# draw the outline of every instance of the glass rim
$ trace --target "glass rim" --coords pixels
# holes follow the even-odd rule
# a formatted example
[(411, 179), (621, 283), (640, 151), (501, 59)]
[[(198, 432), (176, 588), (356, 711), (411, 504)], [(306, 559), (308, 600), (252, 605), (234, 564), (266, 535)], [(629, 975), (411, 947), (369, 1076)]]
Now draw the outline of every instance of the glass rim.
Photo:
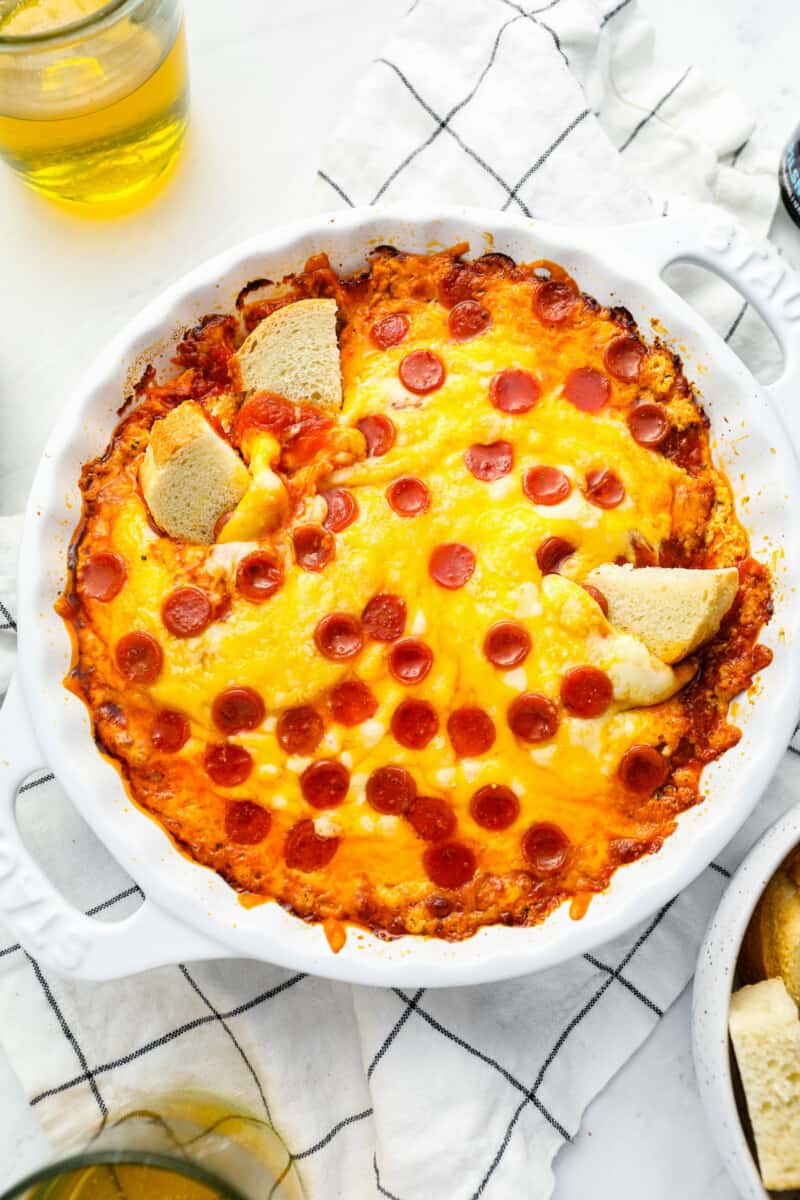
[(44, 1166), (26, 1175), (0, 1194), (0, 1200), (20, 1200), (33, 1188), (57, 1179), (60, 1175), (92, 1166), (112, 1165), (149, 1166), (157, 1169), (173, 1171), (216, 1192), (225, 1200), (250, 1200), (241, 1191), (205, 1167), (190, 1160), (164, 1153), (145, 1150), (126, 1150), (115, 1149), (79, 1152)]
[(101, 7), (83, 17), (50, 30), (18, 35), (0, 33), (0, 51), (15, 49), (44, 49), (57, 46), (72, 39), (78, 34), (99, 30), (110, 24), (111, 20), (140, 4), (144, 0), (108, 0)]

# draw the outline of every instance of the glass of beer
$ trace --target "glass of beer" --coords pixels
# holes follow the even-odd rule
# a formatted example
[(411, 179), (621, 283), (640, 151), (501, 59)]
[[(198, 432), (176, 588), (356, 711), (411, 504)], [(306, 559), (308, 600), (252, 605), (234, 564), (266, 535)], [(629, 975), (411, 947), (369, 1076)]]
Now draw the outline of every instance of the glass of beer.
[(218, 1098), (192, 1093), (175, 1093), (130, 1109), (115, 1120), (107, 1120), (91, 1139), (88, 1146), (25, 1177), (0, 1196), (0, 1200), (267, 1200), (300, 1200), (306, 1195), (290, 1154), (270, 1123)]
[(180, 0), (0, 0), (0, 154), (25, 182), (48, 197), (80, 205), (115, 204), (139, 197), (174, 163), (186, 132), (188, 116), (188, 82), (185, 38)]

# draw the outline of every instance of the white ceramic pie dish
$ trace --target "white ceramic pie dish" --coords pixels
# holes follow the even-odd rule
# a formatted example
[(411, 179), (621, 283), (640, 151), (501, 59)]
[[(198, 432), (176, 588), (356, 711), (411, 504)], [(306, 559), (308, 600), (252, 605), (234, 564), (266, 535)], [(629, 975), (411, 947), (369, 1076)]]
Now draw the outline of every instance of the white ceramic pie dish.
[(800, 842), (800, 809), (800, 804), (789, 810), (759, 840), (734, 875), (707, 930), (698, 960), (693, 990), (693, 1049), (698, 1087), (716, 1145), (741, 1196), (748, 1200), (766, 1200), (770, 1193), (765, 1190), (744, 1129), (734, 1090), (728, 1024), (730, 1001), (741, 944), (753, 911), (769, 880), (786, 857)]
[[(774, 253), (755, 248), (742, 232), (708, 209), (684, 218), (602, 230), (571, 231), (493, 212), (454, 208), (431, 213), (350, 210), (267, 232), (201, 265), (153, 301), (103, 350), (64, 407), (37, 472), (26, 514), (19, 574), (19, 669), (0, 717), (0, 916), (31, 954), (60, 973), (83, 978), (113, 978), (169, 962), (212, 957), (250, 956), (328, 977), (375, 985), (441, 986), (492, 981), (549, 967), (610, 940), (644, 919), (694, 878), (732, 836), (759, 799), (787, 742), (800, 701), (800, 675), (793, 663), (800, 634), (800, 601), (792, 587), (800, 569), (800, 474), (788, 430), (800, 428), (791, 406), (800, 387), (800, 282)], [(160, 826), (132, 804), (115, 769), (96, 751), (85, 707), (61, 685), (70, 660), (70, 638), (52, 606), (64, 583), (66, 550), (80, 511), (77, 482), (82, 464), (102, 451), (116, 422), (128, 369), (135, 360), (166, 362), (178, 332), (209, 311), (229, 309), (241, 285), (258, 275), (276, 278), (301, 266), (309, 254), (326, 250), (335, 266), (351, 270), (379, 242), (424, 250), (468, 240), (474, 255), (495, 248), (523, 261), (545, 257), (561, 263), (599, 301), (625, 304), (647, 333), (653, 317), (682, 356), (711, 416), (715, 452), (729, 472), (753, 549), (775, 572), (775, 615), (764, 636), (775, 657), (752, 696), (737, 701), (734, 715), (744, 731), (741, 743), (704, 772), (705, 803), (686, 813), (660, 853), (621, 869), (579, 922), (563, 908), (536, 929), (491, 927), (460, 943), (408, 937), (387, 942), (353, 929), (343, 950), (333, 955), (320, 926), (304, 924), (272, 902), (246, 911), (223, 879), (177, 853)], [(14, 815), (15, 791), (25, 776), (46, 762), (99, 838), (142, 888), (148, 899), (134, 915), (116, 925), (97, 923), (74, 909), (54, 889), (21, 843)], [(666, 265), (682, 258), (710, 267), (737, 285), (768, 321), (785, 353), (782, 379), (766, 389), (758, 385), (728, 347), (658, 276)]]

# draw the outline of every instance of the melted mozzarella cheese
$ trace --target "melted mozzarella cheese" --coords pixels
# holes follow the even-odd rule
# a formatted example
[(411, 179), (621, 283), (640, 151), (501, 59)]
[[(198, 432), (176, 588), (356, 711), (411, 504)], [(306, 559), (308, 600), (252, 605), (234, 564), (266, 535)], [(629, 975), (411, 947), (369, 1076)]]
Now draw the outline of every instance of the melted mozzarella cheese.
[(221, 543), (253, 541), (265, 536), (280, 526), (288, 513), (289, 499), (285, 484), (274, 469), (280, 456), (280, 446), (276, 438), (271, 433), (260, 433), (249, 439), (249, 466), (251, 477), (250, 485), (218, 535)]
[[(220, 739), (210, 711), (215, 697), (232, 685), (257, 690), (272, 717), (289, 707), (309, 704), (325, 715), (327, 731), (315, 755), (336, 758), (353, 772), (352, 787), (335, 815), (312, 816), (319, 836), (343, 838), (330, 869), (338, 880), (362, 878), (365, 862), (386, 887), (420, 881), (422, 845), (408, 822), (364, 811), (364, 781), (379, 766), (401, 765), (412, 773), (420, 794), (446, 795), (456, 814), (460, 838), (482, 844), (482, 870), (503, 872), (520, 863), (520, 830), (536, 820), (556, 821), (574, 842), (593, 838), (611, 798), (616, 765), (633, 742), (668, 745), (674, 737), (669, 710), (648, 708), (676, 691), (676, 675), (635, 640), (612, 631), (598, 606), (578, 584), (593, 567), (628, 554), (634, 530), (656, 547), (670, 534), (673, 490), (683, 472), (666, 458), (636, 444), (613, 404), (598, 413), (582, 413), (563, 398), (564, 377), (575, 364), (602, 367), (603, 343), (568, 333), (545, 352), (541, 336), (530, 336), (531, 314), (512, 290), (489, 299), (493, 326), (479, 338), (457, 343), (449, 337), (446, 310), (436, 304), (411, 304), (411, 330), (401, 345), (384, 351), (371, 344), (366, 326), (353, 328), (343, 348), (344, 431), (371, 414), (389, 414), (397, 436), (389, 452), (333, 470), (318, 487), (345, 486), (357, 500), (358, 517), (335, 537), (335, 557), (320, 571), (299, 570), (289, 547), (292, 521), (323, 520), (328, 506), (315, 494), (296, 499), (297, 518), (287, 513), (285, 483), (275, 474), (276, 448), (269, 437), (253, 439), (250, 489), (190, 582), (226, 578), (231, 596), (231, 612), (196, 638), (175, 638), (165, 630), (160, 615), (163, 598), (177, 583), (173, 564), (158, 553), (142, 502), (134, 495), (116, 513), (110, 543), (129, 563), (128, 586), (96, 618), (109, 647), (132, 627), (152, 633), (164, 651), (164, 668), (149, 693), (156, 705), (189, 715), (197, 736), (181, 753), (201, 764), (202, 746)], [(318, 653), (313, 634), (321, 616), (341, 611), (358, 617), (379, 592), (402, 597), (410, 614), (403, 635), (423, 640), (434, 656), (430, 674), (412, 688), (397, 681), (388, 670), (389, 645), (368, 638), (355, 659), (335, 662)], [(310, 814), (298, 780), (313, 756), (286, 755), (272, 727), (234, 737), (256, 757), (268, 806), (280, 795), (287, 825)], [(564, 672), (583, 663), (601, 667), (613, 681), (614, 703), (605, 715), (587, 721), (563, 716), (559, 699)], [(278, 527), (268, 543), (284, 565), (284, 585), (262, 605), (250, 602), (232, 586), (237, 564), (266, 530)], [(511, 733), (506, 715), (516, 692), (533, 691), (551, 700), (562, 716), (557, 731), (545, 745), (525, 745)], [(522, 816), (511, 830), (482, 835), (469, 812), (476, 787), (511, 780), (519, 791)], [(459, 762), (446, 732), (447, 717), (462, 706), (479, 706), (491, 717), (496, 735), (491, 749), (477, 759)], [(510, 415), (493, 408), (487, 394), (494, 373), (513, 366), (529, 371), (541, 382), (540, 398), (529, 414)], [(529, 633), (533, 649), (520, 667), (506, 672), (493, 666), (482, 651), (486, 632), (497, 620), (517, 620)], [(439, 732), (423, 750), (403, 747), (391, 736), (391, 716), (402, 699), (427, 701), (438, 715)], [(444, 385), (426, 397), (413, 396), (398, 382), (398, 365), (408, 353), (433, 348), (447, 365)], [(374, 717), (352, 727), (331, 722), (327, 701), (335, 684), (355, 678), (366, 684), (378, 704)], [(429, 575), (428, 562), (436, 546), (454, 542), (465, 544), (475, 553), (476, 570), (465, 586), (451, 591), (438, 585)], [(574, 483), (569, 499), (551, 507), (533, 504), (522, 491), (523, 471), (536, 464), (560, 466)], [(464, 461), (469, 446), (504, 439), (514, 447), (514, 470), (489, 485), (471, 475)], [(597, 508), (582, 494), (586, 472), (611, 465), (625, 487), (626, 501), (614, 509)], [(427, 510), (409, 519), (393, 512), (386, 488), (405, 475), (423, 481), (431, 496)], [(541, 577), (536, 549), (554, 535), (576, 547), (556, 576)], [(254, 779), (225, 794), (249, 798)]]

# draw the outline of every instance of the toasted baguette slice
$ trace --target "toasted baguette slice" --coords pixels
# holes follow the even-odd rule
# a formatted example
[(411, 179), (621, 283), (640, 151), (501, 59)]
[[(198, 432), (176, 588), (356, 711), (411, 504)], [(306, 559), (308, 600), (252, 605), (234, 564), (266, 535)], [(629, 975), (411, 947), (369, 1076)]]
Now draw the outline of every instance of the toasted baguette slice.
[[(636, 635), (621, 631), (610, 626), (600, 607), (581, 585), (554, 573), (544, 577), (541, 589), (541, 597), (568, 635), (579, 638), (584, 642), (586, 662), (602, 670), (612, 681), (614, 703), (622, 710), (656, 705), (668, 699), (684, 686), (695, 672), (690, 664), (680, 664), (674, 669), (657, 658)], [(525, 609), (520, 609), (520, 615), (525, 615)]]
[(768, 884), (752, 916), (743, 944), (741, 962), (747, 977), (753, 980), (780, 976), (795, 1003), (800, 1005), (800, 895), (795, 881), (783, 866), (777, 871)]
[(589, 573), (585, 581), (598, 588), (606, 597), (609, 607), (609, 622), (619, 629), (635, 634), (656, 657), (667, 663), (679, 662), (718, 632), (721, 620), (732, 604), (738, 588), (738, 571), (734, 568), (701, 570), (649, 567), (636, 569), (632, 565), (603, 564)]
[(341, 373), (336, 331), (336, 302), (332, 299), (307, 299), (284, 306), (262, 320), (244, 342), (233, 359), (235, 380), (243, 391), (268, 391), (277, 393), (291, 401), (310, 401), (324, 407), (339, 409), (342, 403)]
[(215, 432), (198, 405), (190, 401), (185, 401), (164, 418), (154, 423), (140, 470), (140, 481), (145, 499), (156, 523), (171, 537), (202, 544), (214, 543), (214, 527), (221, 515), (235, 508), (249, 484), (249, 473), (235, 450)]
[(800, 1187), (800, 1022), (797, 1008), (780, 979), (769, 979), (740, 989), (731, 996), (729, 1026), (753, 1130), (762, 1178), (766, 1188), (780, 1190)]

